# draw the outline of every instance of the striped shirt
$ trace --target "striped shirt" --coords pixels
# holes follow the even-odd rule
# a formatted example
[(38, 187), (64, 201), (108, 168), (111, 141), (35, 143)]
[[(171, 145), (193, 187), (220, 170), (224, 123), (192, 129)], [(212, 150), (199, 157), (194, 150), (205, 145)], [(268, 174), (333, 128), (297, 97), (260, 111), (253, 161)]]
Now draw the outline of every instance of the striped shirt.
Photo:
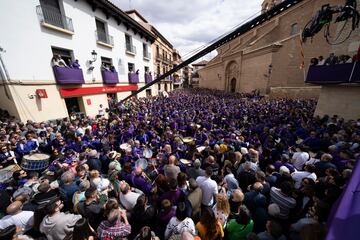
[(279, 218), (283, 219), (287, 219), (289, 215), (291, 209), (295, 208), (296, 204), (296, 200), (293, 198), (286, 195), (281, 192), (281, 190), (275, 187), (272, 187), (270, 192), (271, 202), (274, 203), (278, 204), (280, 211)]
[(104, 240), (118, 239), (125, 238), (131, 233), (131, 228), (130, 224), (126, 224), (124, 223), (119, 219), (113, 224), (106, 220), (101, 222), (97, 230), (98, 235), (99, 239)]

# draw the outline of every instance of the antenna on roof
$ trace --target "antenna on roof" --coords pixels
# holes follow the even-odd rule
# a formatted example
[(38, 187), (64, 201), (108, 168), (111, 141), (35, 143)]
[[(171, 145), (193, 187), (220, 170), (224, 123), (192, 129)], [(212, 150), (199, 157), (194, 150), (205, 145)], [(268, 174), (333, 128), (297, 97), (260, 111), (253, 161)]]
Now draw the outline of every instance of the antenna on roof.
[(132, 8), (131, 4), (131, 0), (129, 0), (129, 10), (133, 9)]

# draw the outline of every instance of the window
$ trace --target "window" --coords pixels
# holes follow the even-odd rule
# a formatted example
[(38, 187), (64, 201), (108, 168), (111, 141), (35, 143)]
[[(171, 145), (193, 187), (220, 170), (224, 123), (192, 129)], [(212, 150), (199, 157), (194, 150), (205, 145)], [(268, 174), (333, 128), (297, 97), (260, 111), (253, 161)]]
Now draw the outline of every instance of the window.
[(126, 44), (127, 45), (131, 45), (132, 43), (132, 41), (131, 36), (130, 36), (126, 34), (125, 36)]
[(111, 70), (109, 69), (113, 66), (112, 62), (112, 59), (110, 58), (105, 57), (101, 57), (102, 69), (103, 70)]
[(148, 49), (148, 45), (145, 43), (143, 43), (143, 57), (149, 59), (150, 59), (150, 55)]
[(158, 83), (158, 91), (161, 91), (161, 85), (162, 84)]
[(105, 23), (97, 19), (94, 21), (96, 21), (96, 25), (98, 41), (100, 41), (105, 43), (109, 42), (107, 40), (106, 32), (106, 28)]
[(156, 46), (156, 53), (158, 57), (160, 55), (159, 46)]
[(132, 63), (128, 63), (128, 69), (129, 73), (134, 73), (135, 71), (135, 65)]
[(60, 5), (58, 0), (40, 0), (40, 5), (44, 20), (47, 23), (64, 29), (64, 28), (68, 29), (68, 25), (66, 17), (63, 15), (61, 10)]
[(53, 47), (52, 48), (52, 52), (54, 56), (56, 55), (60, 55), (60, 57), (64, 60), (66, 64), (71, 65), (74, 59), (73, 55), (73, 51), (71, 50), (61, 48)]
[(125, 42), (126, 52), (131, 54), (135, 54), (136, 52), (135, 48), (132, 43), (132, 37), (129, 35), (125, 34)]
[(299, 28), (297, 23), (295, 23), (291, 25), (291, 33), (290, 34), (291, 36), (296, 34), (299, 33)]

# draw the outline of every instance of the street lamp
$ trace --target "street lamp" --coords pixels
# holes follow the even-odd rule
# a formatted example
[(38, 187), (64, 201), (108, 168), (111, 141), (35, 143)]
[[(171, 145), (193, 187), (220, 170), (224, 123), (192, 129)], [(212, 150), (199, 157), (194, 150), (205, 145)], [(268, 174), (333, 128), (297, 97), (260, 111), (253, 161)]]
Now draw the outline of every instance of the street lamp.
[(94, 49), (91, 53), (92, 57), (92, 60), (89, 60), (90, 65), (91, 64), (97, 60), (97, 54), (95, 50)]

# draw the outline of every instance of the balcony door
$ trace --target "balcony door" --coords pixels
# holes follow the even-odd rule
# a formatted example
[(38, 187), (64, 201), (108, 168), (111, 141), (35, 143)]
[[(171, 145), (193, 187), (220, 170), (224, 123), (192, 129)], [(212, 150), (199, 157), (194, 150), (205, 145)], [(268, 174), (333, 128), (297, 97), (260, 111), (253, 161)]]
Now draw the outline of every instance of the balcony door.
[(53, 56), (58, 55), (64, 60), (66, 64), (70, 66), (72, 63), (74, 59), (73, 58), (73, 52), (71, 50), (60, 48), (52, 47), (52, 50)]
[(98, 38), (98, 40), (102, 42), (107, 43), (106, 29), (105, 24), (105, 23), (97, 19), (96, 20), (96, 26)]
[(64, 28), (65, 23), (66, 19), (62, 15), (60, 7), (59, 2), (58, 0), (40, 0), (40, 3), (45, 21), (45, 22), (59, 27)]

